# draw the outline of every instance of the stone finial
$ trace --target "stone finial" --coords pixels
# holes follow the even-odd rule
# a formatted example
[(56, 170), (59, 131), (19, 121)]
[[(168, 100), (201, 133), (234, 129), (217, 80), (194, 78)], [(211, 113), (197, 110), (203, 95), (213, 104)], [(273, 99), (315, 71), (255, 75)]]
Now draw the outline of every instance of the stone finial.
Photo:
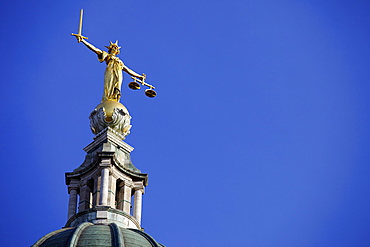
[(90, 127), (93, 133), (96, 135), (108, 127), (109, 127), (121, 135), (123, 140), (130, 132), (131, 127), (130, 123), (131, 117), (127, 109), (121, 103), (113, 101), (105, 101), (100, 104), (91, 112), (90, 117)]

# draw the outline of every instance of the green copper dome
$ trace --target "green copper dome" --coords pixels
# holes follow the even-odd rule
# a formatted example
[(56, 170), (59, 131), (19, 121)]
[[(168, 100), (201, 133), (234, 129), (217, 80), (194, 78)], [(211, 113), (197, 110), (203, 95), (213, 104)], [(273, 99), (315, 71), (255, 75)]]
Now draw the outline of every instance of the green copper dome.
[(139, 246), (144, 247), (164, 247), (164, 245), (157, 243), (151, 236), (140, 230), (128, 228), (123, 228), (119, 227), (114, 223), (107, 225), (103, 225), (93, 224), (89, 222), (81, 223), (78, 227), (65, 228), (49, 233), (36, 242), (32, 247), (65, 247), (69, 246), (80, 247), (90, 246), (101, 247), (135, 247)]

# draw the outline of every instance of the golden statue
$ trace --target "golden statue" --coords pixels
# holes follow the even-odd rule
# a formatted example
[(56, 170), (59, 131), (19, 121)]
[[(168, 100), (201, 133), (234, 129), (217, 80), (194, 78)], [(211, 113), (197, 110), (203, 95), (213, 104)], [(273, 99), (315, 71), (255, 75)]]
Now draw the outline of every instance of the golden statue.
[(139, 81), (143, 85), (147, 86), (151, 89), (147, 89), (145, 93), (148, 97), (155, 97), (156, 95), (155, 91), (153, 90), (153, 86), (145, 82), (146, 76), (145, 74), (140, 75), (127, 67), (117, 56), (120, 52), (120, 48), (117, 41), (113, 44), (110, 40), (110, 45), (104, 47), (108, 48), (108, 52), (103, 51), (97, 48), (93, 45), (86, 41), (87, 37), (82, 36), (82, 20), (83, 10), (81, 10), (80, 15), (80, 22), (79, 27), (78, 34), (71, 34), (77, 38), (78, 43), (82, 42), (85, 46), (94, 52), (98, 55), (98, 60), (101, 62), (105, 61), (107, 65), (105, 72), (104, 79), (104, 91), (102, 99), (102, 102), (107, 101), (114, 101), (119, 102), (121, 95), (121, 88), (123, 77), (122, 71), (124, 71), (130, 75), (136, 81), (130, 83), (129, 87), (133, 89), (139, 89), (141, 86), (136, 82)]

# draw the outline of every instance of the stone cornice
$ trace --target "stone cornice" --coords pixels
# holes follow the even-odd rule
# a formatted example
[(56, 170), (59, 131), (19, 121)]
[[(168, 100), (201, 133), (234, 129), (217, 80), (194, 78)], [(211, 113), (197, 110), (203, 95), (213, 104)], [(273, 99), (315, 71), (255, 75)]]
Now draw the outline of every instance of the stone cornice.
[[(113, 154), (108, 154), (113, 156), (113, 159), (112, 166), (115, 166), (118, 170), (127, 175), (137, 179), (138, 180), (142, 180), (145, 187), (148, 185), (148, 174), (144, 173), (137, 173), (123, 167), (123, 165), (119, 164), (117, 159), (115, 159)], [(75, 172), (66, 172), (65, 174), (66, 182), (67, 186), (69, 184), (71, 179), (81, 177), (85, 175), (87, 173), (91, 171), (96, 168), (96, 166), (100, 164), (100, 159), (98, 159), (94, 161), (96, 162), (91, 163), (89, 166), (85, 167), (82, 169)], [(109, 152), (103, 152), (105, 153), (101, 155), (107, 158), (107, 153), (111, 153)]]
[(117, 147), (121, 149), (121, 148), (130, 153), (134, 150), (134, 148), (128, 144), (122, 141), (120, 135), (114, 131), (114, 130), (109, 127), (108, 127), (99, 133), (94, 137), (94, 141), (84, 148), (84, 150), (88, 153), (92, 151), (98, 147), (103, 143), (107, 141), (111, 142), (112, 143)]

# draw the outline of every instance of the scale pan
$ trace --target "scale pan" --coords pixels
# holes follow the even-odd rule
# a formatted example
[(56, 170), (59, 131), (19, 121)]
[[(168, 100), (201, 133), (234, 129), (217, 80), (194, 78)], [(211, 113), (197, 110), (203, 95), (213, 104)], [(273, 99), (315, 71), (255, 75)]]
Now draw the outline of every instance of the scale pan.
[(154, 90), (150, 89), (146, 89), (145, 91), (145, 95), (148, 97), (152, 98), (156, 96), (156, 92)]
[(128, 85), (129, 88), (135, 90), (141, 89), (140, 88), (140, 84), (134, 81), (135, 82), (130, 82)]

